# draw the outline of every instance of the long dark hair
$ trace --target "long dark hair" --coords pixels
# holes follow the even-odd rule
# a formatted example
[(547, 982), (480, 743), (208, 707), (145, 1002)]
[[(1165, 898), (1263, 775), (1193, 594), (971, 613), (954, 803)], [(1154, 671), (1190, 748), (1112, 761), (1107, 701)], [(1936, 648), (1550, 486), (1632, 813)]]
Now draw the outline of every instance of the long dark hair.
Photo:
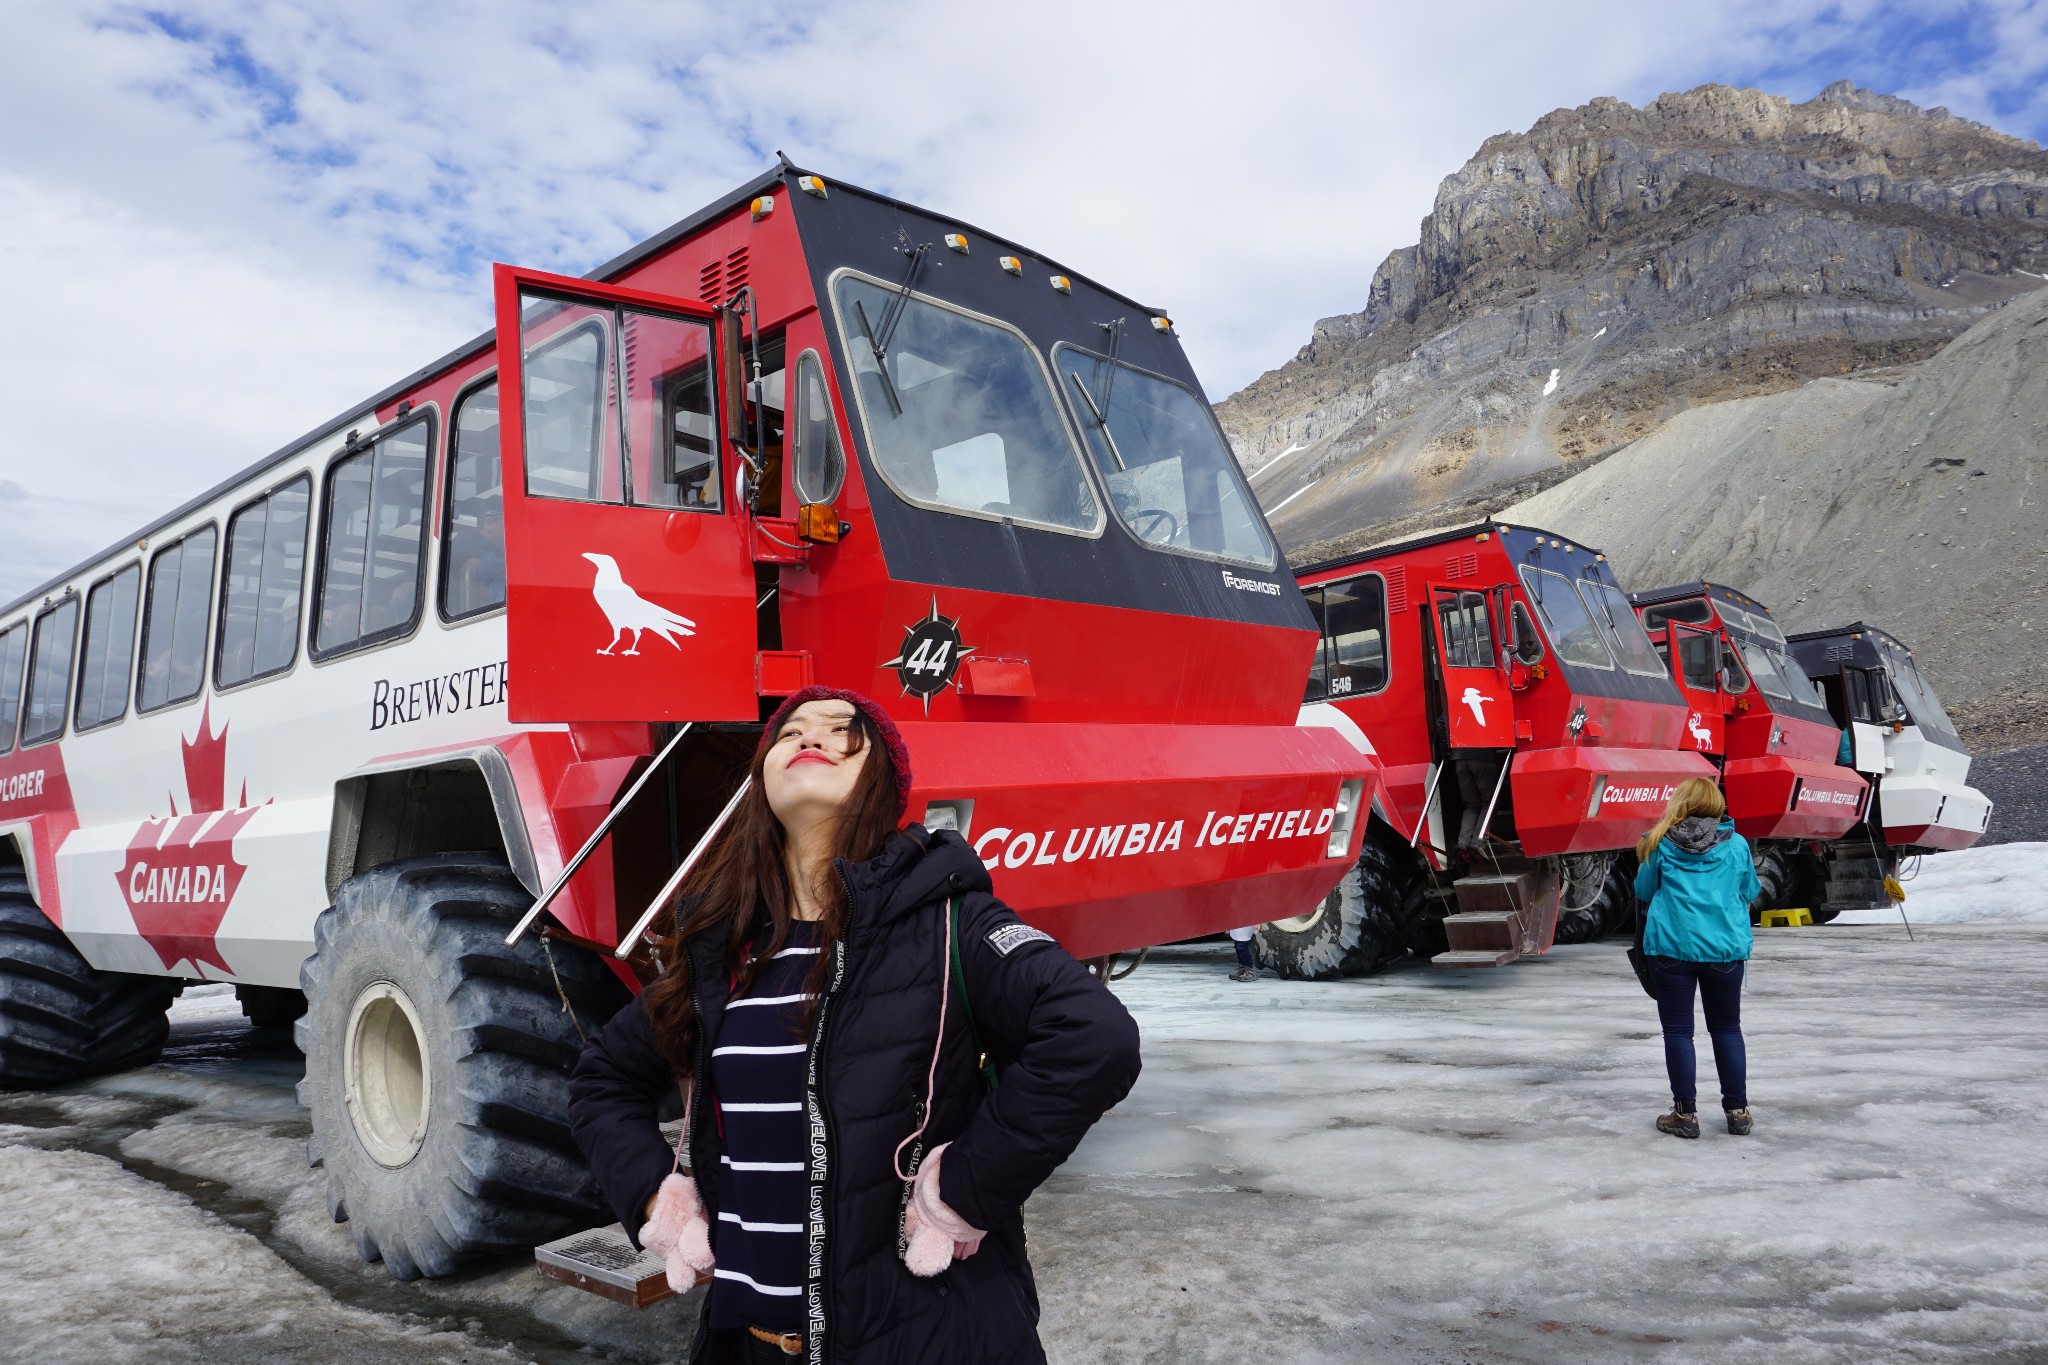
[[(692, 1005), (688, 942), (707, 934), (717, 935), (733, 998), (745, 993), (767, 960), (786, 946), (796, 901), (785, 864), (786, 835), (766, 798), (763, 781), (764, 763), (781, 727), (766, 731), (748, 768), (753, 782), (731, 821), (686, 882), (664, 918), (670, 929), (652, 938), (663, 970), (642, 995), (659, 1051), (678, 1077), (687, 1077), (696, 1065), (697, 1022)], [(860, 862), (873, 858), (897, 827), (901, 809), (893, 761), (868, 717), (856, 707), (848, 730), (847, 755), (866, 752), (867, 757), (839, 817), (832, 845), (832, 858)], [(804, 993), (813, 997), (801, 1016), (807, 1034), (830, 972), (846, 909), (844, 888), (829, 861), (818, 870), (819, 882), (813, 891), (824, 912), (816, 927), (819, 952), (806, 979)]]

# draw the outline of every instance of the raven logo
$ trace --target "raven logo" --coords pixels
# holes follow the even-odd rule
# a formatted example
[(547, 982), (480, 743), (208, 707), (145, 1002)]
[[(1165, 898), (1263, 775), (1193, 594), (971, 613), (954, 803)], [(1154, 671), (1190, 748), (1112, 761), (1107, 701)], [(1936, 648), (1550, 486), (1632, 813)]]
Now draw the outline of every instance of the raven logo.
[(1483, 703), (1496, 700), (1489, 695), (1482, 694), (1475, 686), (1467, 686), (1460, 701), (1471, 709), (1477, 723), (1483, 727), (1487, 724), (1483, 709)]
[(609, 555), (585, 551), (581, 556), (597, 566), (592, 595), (612, 630), (610, 642), (596, 653), (611, 656), (623, 638), (628, 646), (617, 653), (623, 656), (639, 655), (638, 643), (641, 633), (652, 633), (679, 649), (675, 635), (694, 635), (696, 623), (640, 596), (623, 578), (615, 560)]

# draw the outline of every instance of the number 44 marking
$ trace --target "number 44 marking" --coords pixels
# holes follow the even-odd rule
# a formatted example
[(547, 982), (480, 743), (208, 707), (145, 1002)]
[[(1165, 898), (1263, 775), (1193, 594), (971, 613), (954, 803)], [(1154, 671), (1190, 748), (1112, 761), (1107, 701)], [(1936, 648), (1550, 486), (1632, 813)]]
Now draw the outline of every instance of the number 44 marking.
[(915, 651), (902, 665), (904, 670), (942, 676), (947, 672), (953, 646), (951, 641), (926, 639), (920, 642)]

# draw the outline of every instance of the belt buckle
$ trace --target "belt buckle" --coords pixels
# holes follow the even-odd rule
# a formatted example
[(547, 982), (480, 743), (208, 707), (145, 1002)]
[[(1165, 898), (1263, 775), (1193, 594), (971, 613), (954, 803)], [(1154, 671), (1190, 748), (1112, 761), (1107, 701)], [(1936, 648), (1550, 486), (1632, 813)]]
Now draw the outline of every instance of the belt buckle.
[(747, 1330), (756, 1339), (776, 1347), (786, 1356), (793, 1357), (803, 1353), (803, 1338), (800, 1334), (790, 1333), (775, 1333), (751, 1324)]

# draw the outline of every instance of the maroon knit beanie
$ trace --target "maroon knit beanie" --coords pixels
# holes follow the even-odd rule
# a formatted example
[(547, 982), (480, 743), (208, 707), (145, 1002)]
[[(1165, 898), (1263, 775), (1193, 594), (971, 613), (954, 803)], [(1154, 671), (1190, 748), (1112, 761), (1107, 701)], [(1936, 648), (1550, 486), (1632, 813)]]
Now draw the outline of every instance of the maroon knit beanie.
[(854, 706), (874, 727), (893, 764), (898, 803), (899, 823), (908, 810), (912, 780), (912, 772), (909, 751), (895, 723), (876, 702), (856, 691), (812, 684), (786, 698), (771, 718), (760, 742), (763, 750), (771, 746), (782, 723), (797, 707), (810, 702), (828, 699), (842, 700)]

